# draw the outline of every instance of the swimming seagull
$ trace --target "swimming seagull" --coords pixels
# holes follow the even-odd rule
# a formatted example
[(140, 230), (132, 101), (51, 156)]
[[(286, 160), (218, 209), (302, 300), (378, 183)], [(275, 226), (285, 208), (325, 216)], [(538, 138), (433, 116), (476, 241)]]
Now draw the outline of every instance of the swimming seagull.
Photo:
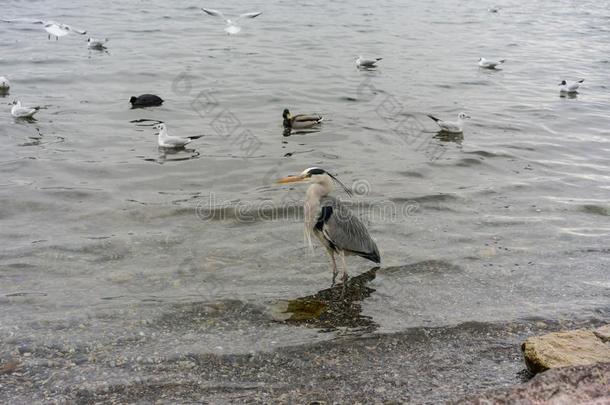
[(86, 31), (76, 29), (68, 25), (59, 23), (52, 21), (38, 20), (34, 19), (20, 18), (15, 19), (3, 19), (0, 21), (9, 22), (23, 22), (37, 24), (42, 24), (45, 30), (48, 34), (48, 39), (51, 39), (51, 35), (52, 36), (56, 37), (57, 41), (61, 37), (68, 35), (71, 31), (81, 35), (85, 35)]
[(106, 49), (105, 43), (107, 43), (108, 39), (106, 38), (102, 39), (98, 39), (90, 37), (89, 37), (87, 41), (88, 43), (88, 47), (89, 49), (102, 50)]
[(365, 226), (356, 215), (351, 212), (348, 206), (336, 198), (329, 195), (332, 191), (334, 182), (338, 184), (351, 196), (351, 191), (333, 175), (318, 167), (305, 169), (300, 175), (284, 177), (276, 182), (281, 184), (294, 183), (311, 183), (306, 192), (304, 207), (304, 232), (306, 240), (311, 248), (311, 235), (315, 235), (326, 249), (330, 257), (333, 275), (331, 284), (334, 285), (338, 273), (335, 258), (335, 253), (340, 256), (342, 263), (342, 271), (343, 291), (345, 292), (346, 282), (348, 277), (345, 259), (345, 255), (357, 255), (376, 263), (380, 263), (380, 255), (377, 246)]
[(489, 69), (494, 69), (505, 62), (506, 61), (505, 59), (497, 60), (489, 60), (485, 58), (481, 57), (480, 57), (478, 63), (479, 67)]
[(7, 93), (10, 88), (10, 83), (8, 79), (2, 76), (0, 76), (0, 93)]
[(309, 128), (316, 125), (321, 123), (323, 121), (323, 117), (318, 114), (300, 114), (292, 116), (290, 112), (286, 107), (283, 112), (283, 124), (284, 128), (288, 130), (293, 129), (300, 129)]
[(381, 58), (369, 59), (365, 59), (361, 57), (363, 56), (358, 56), (356, 60), (356, 66), (359, 68), (372, 68), (376, 67), (376, 63), (383, 59)]
[(464, 119), (472, 118), (466, 114), (462, 112), (458, 114), (458, 118), (456, 122), (444, 121), (439, 119), (431, 115), (426, 115), (430, 118), (436, 122), (439, 126), (442, 131), (450, 133), (462, 133), (463, 131)]
[(22, 107), (21, 102), (19, 101), (15, 101), (11, 110), (11, 113), (13, 117), (18, 118), (32, 118), (35, 113), (39, 110), (39, 107)]
[(224, 30), (229, 34), (236, 34), (241, 31), (241, 27), (237, 25), (240, 19), (245, 18), (254, 18), (262, 14), (262, 12), (256, 12), (244, 13), (238, 16), (234, 21), (225, 17), (222, 12), (212, 9), (208, 9), (202, 8), (203, 11), (209, 15), (219, 17), (226, 21), (227, 26)]
[(577, 89), (579, 88), (580, 84), (584, 82), (584, 79), (581, 79), (575, 82), (569, 82), (563, 79), (561, 83), (558, 84), (562, 87), (560, 87), (560, 92), (563, 93), (577, 93)]
[(168, 135), (167, 128), (164, 123), (160, 123), (152, 127), (159, 130), (158, 139), (158, 143), (159, 147), (166, 148), (181, 148), (190, 143), (192, 140), (200, 138), (202, 135), (197, 136), (185, 137), (172, 136)]

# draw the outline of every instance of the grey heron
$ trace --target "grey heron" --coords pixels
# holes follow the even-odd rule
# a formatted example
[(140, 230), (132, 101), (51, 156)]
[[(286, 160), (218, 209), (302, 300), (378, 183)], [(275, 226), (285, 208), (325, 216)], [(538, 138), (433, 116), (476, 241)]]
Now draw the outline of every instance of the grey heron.
[(316, 167), (305, 169), (300, 175), (284, 177), (276, 182), (283, 184), (303, 182), (309, 183), (304, 204), (304, 233), (307, 241), (311, 247), (311, 234), (315, 235), (326, 249), (331, 259), (332, 270), (333, 274), (332, 285), (334, 286), (338, 272), (335, 257), (335, 253), (341, 258), (342, 266), (342, 278), (344, 291), (348, 277), (345, 256), (348, 255), (357, 255), (376, 263), (380, 263), (380, 255), (375, 242), (360, 219), (354, 215), (348, 207), (338, 199), (329, 195), (333, 189), (333, 182), (337, 183), (351, 196), (351, 191), (340, 181), (334, 176), (323, 169)]

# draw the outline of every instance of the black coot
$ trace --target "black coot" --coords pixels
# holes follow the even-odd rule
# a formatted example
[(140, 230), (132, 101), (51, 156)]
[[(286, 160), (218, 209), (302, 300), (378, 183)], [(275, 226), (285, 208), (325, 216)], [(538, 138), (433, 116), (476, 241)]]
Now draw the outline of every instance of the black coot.
[(137, 97), (133, 96), (129, 100), (133, 107), (143, 107), (158, 106), (162, 104), (164, 100), (159, 97), (159, 96), (151, 94), (143, 94)]

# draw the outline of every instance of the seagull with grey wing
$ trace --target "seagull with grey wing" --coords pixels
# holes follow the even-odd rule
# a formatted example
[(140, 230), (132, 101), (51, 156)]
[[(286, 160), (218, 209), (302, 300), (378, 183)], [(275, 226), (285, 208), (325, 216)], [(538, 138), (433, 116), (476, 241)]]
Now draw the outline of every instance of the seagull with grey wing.
[(577, 81), (568, 81), (564, 80), (563, 79), (561, 83), (559, 83), (560, 89), (560, 93), (563, 93), (574, 94), (579, 92), (577, 91), (580, 86), (584, 81), (584, 79), (581, 79)]
[(244, 13), (240, 15), (234, 20), (229, 19), (225, 17), (223, 13), (217, 10), (212, 9), (208, 9), (202, 8), (203, 11), (209, 15), (222, 18), (226, 23), (227, 25), (224, 30), (229, 34), (236, 34), (241, 31), (241, 27), (236, 24), (243, 18), (248, 18), (252, 19), (262, 14), (262, 12), (254, 12)]
[(192, 140), (200, 138), (202, 135), (186, 137), (173, 136), (168, 134), (167, 128), (164, 123), (159, 123), (152, 128), (159, 130), (158, 139), (158, 143), (159, 147), (164, 148), (175, 149), (182, 148), (189, 144)]
[(356, 59), (356, 66), (359, 68), (363, 68), (368, 69), (375, 68), (377, 63), (378, 62), (382, 60), (382, 58), (376, 58), (368, 59), (361, 57), (363, 56), (358, 56)]
[(22, 18), (15, 19), (3, 19), (0, 21), (12, 23), (15, 22), (20, 22), (38, 24), (42, 24), (44, 29), (48, 34), (49, 41), (53, 35), (57, 41), (61, 37), (65, 36), (72, 32), (76, 33), (80, 35), (85, 35), (87, 32), (83, 30), (76, 29), (66, 24), (58, 23), (59, 22), (41, 20)]
[(495, 69), (501, 65), (506, 61), (505, 59), (497, 60), (487, 59), (483, 57), (480, 57), (478, 63), (479, 67), (487, 69)]
[(444, 121), (437, 118), (431, 115), (426, 115), (430, 118), (435, 121), (440, 128), (441, 131), (449, 133), (463, 133), (464, 119), (472, 118), (470, 116), (462, 112), (458, 114), (458, 121)]

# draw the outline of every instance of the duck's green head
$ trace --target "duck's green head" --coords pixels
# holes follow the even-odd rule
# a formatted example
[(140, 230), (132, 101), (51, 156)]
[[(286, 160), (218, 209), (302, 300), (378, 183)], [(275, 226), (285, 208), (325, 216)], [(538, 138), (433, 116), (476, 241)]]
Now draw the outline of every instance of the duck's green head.
[(285, 108), (287, 109), (284, 109), (283, 114), (283, 118), (286, 119), (290, 119), (291, 117), (291, 115), (289, 109)]

